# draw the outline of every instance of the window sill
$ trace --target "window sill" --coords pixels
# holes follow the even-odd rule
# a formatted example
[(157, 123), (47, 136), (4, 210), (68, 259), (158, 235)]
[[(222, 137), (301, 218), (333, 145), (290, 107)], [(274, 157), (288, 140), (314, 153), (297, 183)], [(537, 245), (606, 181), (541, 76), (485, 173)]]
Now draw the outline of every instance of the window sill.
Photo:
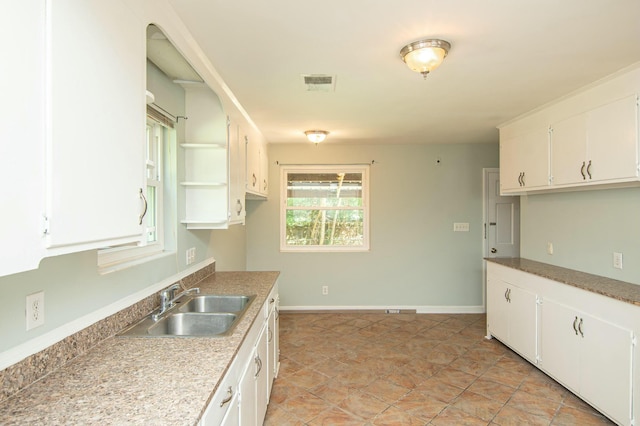
[(98, 273), (101, 275), (105, 275), (114, 272), (122, 270), (166, 257), (171, 256), (177, 253), (174, 251), (163, 251), (150, 254), (132, 259), (113, 263), (104, 265), (98, 267)]

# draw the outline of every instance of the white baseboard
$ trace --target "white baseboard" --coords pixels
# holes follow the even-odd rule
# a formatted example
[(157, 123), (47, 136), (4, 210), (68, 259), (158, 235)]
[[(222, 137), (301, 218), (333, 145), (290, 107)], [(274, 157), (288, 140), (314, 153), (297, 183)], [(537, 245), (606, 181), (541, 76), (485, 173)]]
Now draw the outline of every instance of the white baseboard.
[(360, 305), (356, 306), (286, 306), (281, 304), (279, 307), (280, 311), (289, 311), (293, 312), (298, 311), (384, 311), (388, 309), (404, 311), (414, 311), (420, 314), (480, 314), (485, 313), (485, 307), (481, 305), (475, 306), (410, 306), (404, 305), (382, 306), (364, 306)]
[(163, 280), (127, 296), (111, 304), (85, 315), (34, 338), (22, 344), (0, 353), (0, 371), (28, 357), (41, 351), (75, 333), (105, 318), (118, 312), (151, 295), (197, 271), (215, 262), (214, 258), (209, 258)]

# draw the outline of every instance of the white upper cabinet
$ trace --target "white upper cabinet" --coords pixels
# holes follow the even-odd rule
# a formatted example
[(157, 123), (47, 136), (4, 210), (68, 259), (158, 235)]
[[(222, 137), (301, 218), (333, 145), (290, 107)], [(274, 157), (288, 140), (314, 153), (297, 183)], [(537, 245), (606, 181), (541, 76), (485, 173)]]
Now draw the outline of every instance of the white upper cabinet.
[(50, 0), (45, 3), (47, 8), (46, 119), (46, 231), (45, 245), (52, 255), (141, 240), (143, 229), (141, 217), (145, 210), (146, 203), (141, 194), (144, 183), (145, 98), (145, 27), (121, 0)]
[(5, 37), (0, 38), (0, 47), (4, 65), (0, 67), (0, 89), (3, 100), (0, 104), (0, 113), (7, 124), (2, 131), (4, 140), (0, 147), (0, 158), (2, 158), (0, 195), (3, 219), (0, 223), (0, 238), (3, 243), (0, 252), (0, 276), (7, 275), (37, 268), (43, 254), (41, 243), (44, 226), (42, 214), (44, 198), (44, 82), (45, 38), (45, 4), (37, 1), (6, 2), (0, 21)]
[(260, 199), (266, 198), (268, 194), (268, 160), (267, 145), (263, 138), (256, 132), (252, 132), (247, 134), (245, 139), (247, 160), (246, 190), (249, 197)]
[(501, 193), (506, 194), (523, 192), (533, 189), (544, 188), (549, 185), (549, 154), (548, 129), (545, 125), (535, 129), (529, 129), (516, 133), (501, 129), (500, 151)]
[(623, 98), (552, 124), (552, 175), (554, 185), (579, 184), (634, 179), (638, 178), (638, 149), (637, 96), (633, 94)]
[(640, 67), (612, 76), (547, 106), (500, 127), (500, 143), (501, 189), (503, 193), (519, 193), (587, 188), (591, 185), (614, 187), (640, 185), (638, 95), (640, 91)]

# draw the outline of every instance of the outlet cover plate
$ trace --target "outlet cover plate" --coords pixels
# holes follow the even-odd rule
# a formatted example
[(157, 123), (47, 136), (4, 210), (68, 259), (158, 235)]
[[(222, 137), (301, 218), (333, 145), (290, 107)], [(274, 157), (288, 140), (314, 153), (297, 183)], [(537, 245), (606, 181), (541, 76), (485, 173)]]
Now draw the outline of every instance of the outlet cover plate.
[(44, 325), (44, 292), (43, 291), (26, 296), (26, 330), (30, 330), (36, 327)]

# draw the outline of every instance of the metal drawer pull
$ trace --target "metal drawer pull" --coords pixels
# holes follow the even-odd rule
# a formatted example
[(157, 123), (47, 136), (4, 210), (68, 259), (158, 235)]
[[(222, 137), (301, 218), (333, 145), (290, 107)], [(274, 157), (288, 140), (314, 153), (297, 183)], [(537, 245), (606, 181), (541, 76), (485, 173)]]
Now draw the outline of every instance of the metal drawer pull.
[(274, 333), (273, 332), (273, 331), (269, 326), (268, 331), (268, 338), (267, 340), (269, 343), (272, 342)]
[(255, 359), (255, 363), (257, 364), (258, 368), (256, 372), (254, 377), (257, 378), (259, 375), (262, 369), (262, 361), (259, 356), (258, 354)]
[(578, 321), (578, 317), (576, 316), (573, 323), (573, 328), (575, 332), (576, 335), (578, 335), (578, 330), (577, 325)]
[(143, 221), (143, 219), (145, 216), (147, 212), (148, 204), (145, 196), (144, 195), (143, 190), (141, 187), (139, 191), (140, 198), (144, 201), (144, 205), (143, 212), (140, 214), (139, 219), (139, 225), (142, 225)]
[(591, 170), (592, 161), (590, 159), (586, 170), (589, 178), (590, 180), (592, 179)]
[(584, 334), (582, 328), (583, 323), (583, 319), (581, 317), (578, 326), (578, 330), (582, 338), (583, 337), (584, 339)]
[(233, 391), (231, 386), (229, 386), (227, 390), (228, 396), (220, 402), (220, 407), (222, 407), (229, 402), (230, 402), (233, 396)]
[(586, 165), (585, 161), (583, 161), (580, 171), (581, 174), (583, 178), (583, 180), (586, 180), (585, 169), (585, 165)]

